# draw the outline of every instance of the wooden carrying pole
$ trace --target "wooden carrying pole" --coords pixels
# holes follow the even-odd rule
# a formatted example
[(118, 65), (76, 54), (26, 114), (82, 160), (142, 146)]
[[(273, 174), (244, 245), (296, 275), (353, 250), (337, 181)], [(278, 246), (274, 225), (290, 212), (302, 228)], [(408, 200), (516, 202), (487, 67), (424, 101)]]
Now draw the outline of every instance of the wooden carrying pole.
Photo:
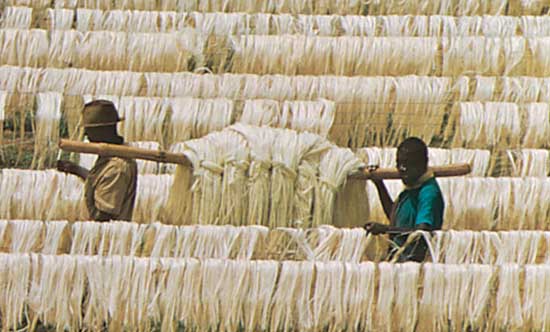
[(96, 154), (101, 156), (114, 157), (119, 157), (135, 159), (141, 159), (159, 162), (181, 164), (192, 168), (192, 164), (185, 155), (156, 150), (151, 150), (132, 147), (126, 145), (122, 145), (102, 143), (90, 143), (61, 139), (58, 145), (60, 149), (69, 152)]
[[(61, 139), (59, 143), (59, 148), (65, 151), (80, 153), (96, 154), (102, 156), (118, 157), (149, 160), (159, 162), (180, 164), (188, 167), (192, 167), (192, 163), (185, 155), (155, 150), (151, 150), (143, 149), (121, 145), (102, 143), (90, 143)], [(430, 167), (436, 177), (443, 177), (460, 176), (465, 175), (471, 172), (471, 168), (469, 164), (450, 164), (452, 165)], [(351, 179), (366, 180), (374, 176), (381, 179), (399, 179), (399, 174), (396, 168), (380, 168), (371, 172), (366, 169), (350, 176)]]

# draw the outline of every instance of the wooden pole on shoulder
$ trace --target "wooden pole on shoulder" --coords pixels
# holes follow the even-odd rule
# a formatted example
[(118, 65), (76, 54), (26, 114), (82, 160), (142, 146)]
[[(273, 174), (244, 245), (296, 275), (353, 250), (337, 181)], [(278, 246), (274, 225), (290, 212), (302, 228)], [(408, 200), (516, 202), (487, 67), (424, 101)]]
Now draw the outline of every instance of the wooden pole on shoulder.
[[(59, 148), (65, 151), (71, 152), (95, 154), (102, 156), (119, 157), (135, 159), (141, 159), (159, 162), (180, 164), (188, 167), (192, 167), (192, 163), (185, 155), (163, 151), (142, 149), (129, 146), (103, 143), (90, 143), (61, 139), (59, 143)], [(367, 168), (350, 176), (350, 180), (367, 180), (374, 176), (381, 179), (399, 179), (399, 174), (396, 168), (380, 168), (371, 172)], [(436, 177), (447, 177), (468, 175), (471, 171), (471, 166), (468, 164), (452, 164), (450, 165), (430, 167)]]

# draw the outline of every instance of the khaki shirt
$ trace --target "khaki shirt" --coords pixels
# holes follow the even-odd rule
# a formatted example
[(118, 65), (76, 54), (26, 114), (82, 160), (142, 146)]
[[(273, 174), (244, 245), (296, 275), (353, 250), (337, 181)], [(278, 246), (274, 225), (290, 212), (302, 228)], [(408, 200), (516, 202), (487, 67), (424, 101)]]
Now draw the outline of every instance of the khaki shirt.
[(89, 217), (93, 220), (98, 220), (100, 212), (106, 213), (112, 215), (114, 220), (120, 220), (131, 221), (136, 196), (137, 178), (137, 166), (134, 160), (115, 157), (99, 157), (89, 173), (85, 183), (85, 193), (86, 205), (89, 213)]

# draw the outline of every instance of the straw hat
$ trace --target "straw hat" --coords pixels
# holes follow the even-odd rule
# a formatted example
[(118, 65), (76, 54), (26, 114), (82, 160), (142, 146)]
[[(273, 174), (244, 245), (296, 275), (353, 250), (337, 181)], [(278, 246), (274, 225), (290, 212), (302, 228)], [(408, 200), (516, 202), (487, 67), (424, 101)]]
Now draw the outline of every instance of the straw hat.
[(82, 126), (85, 128), (96, 127), (100, 127), (113, 125), (119, 122), (125, 120), (119, 116), (115, 106), (111, 101), (103, 100), (95, 100), (91, 102), (86, 104), (82, 112)]

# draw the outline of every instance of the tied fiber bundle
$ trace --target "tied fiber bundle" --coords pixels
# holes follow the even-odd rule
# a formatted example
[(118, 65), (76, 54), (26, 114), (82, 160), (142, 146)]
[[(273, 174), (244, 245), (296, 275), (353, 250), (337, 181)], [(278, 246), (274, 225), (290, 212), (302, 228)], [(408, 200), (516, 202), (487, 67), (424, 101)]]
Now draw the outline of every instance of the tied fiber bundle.
[[(229, 182), (240, 188), (245, 187), (249, 198), (247, 202), (232, 203), (234, 209), (243, 204), (238, 215), (247, 219), (235, 222), (239, 224), (259, 224), (275, 227), (293, 225), (295, 216), (300, 216), (301, 221), (316, 225), (332, 223), (334, 211), (339, 209), (339, 205), (334, 203), (348, 175), (361, 169), (364, 165), (350, 150), (337, 148), (321, 138), (309, 133), (298, 134), (293, 130), (251, 127), (242, 124), (238, 124), (202, 138), (184, 143), (181, 151), (193, 162), (193, 171), (187, 167), (178, 167), (167, 209), (168, 215), (176, 218), (169, 222), (175, 223), (188, 222), (190, 215), (193, 223), (208, 224), (217, 224), (230, 206), (219, 209), (225, 196), (231, 202), (233, 189)], [(225, 176), (232, 176), (231, 165), (224, 165), (224, 154), (238, 151), (239, 155), (238, 163), (248, 164), (248, 172), (238, 166), (239, 177), (232, 179), (224, 179)], [(348, 205), (351, 199), (362, 199), (365, 192), (364, 187), (348, 185), (340, 201)], [(348, 226), (357, 221), (358, 215), (340, 215), (339, 220), (347, 220)], [(238, 145), (228, 149), (225, 145), (234, 141)], [(249, 187), (244, 186), (244, 176), (248, 176)]]
[[(366, 192), (364, 188), (357, 190), (357, 184), (353, 185), (352, 181), (346, 185), (347, 176), (352, 172), (365, 166), (349, 149), (332, 148), (320, 159), (319, 170), (319, 181), (315, 189), (316, 202), (313, 217), (313, 225), (316, 226), (326, 223), (325, 220), (330, 220), (336, 212), (334, 224), (343, 227), (351, 227), (358, 226), (367, 214), (363, 214), (364, 211), (346, 208), (351, 206), (364, 207), (368, 210)], [(335, 200), (347, 205), (343, 208), (335, 204)], [(337, 195), (344, 196), (340, 199), (336, 200)], [(344, 185), (343, 191), (339, 191), (341, 185)]]
[(271, 190), (271, 176), (272, 154), (273, 145), (276, 137), (275, 131), (269, 130), (265, 130), (259, 127), (247, 126), (237, 124), (233, 128), (246, 138), (249, 143), (250, 148), (249, 189), (248, 218), (260, 225), (268, 225), (269, 219), (270, 196)]
[(30, 29), (32, 20), (33, 9), (26, 7), (19, 7), (12, 6), (4, 8), (2, 18), (3, 18), (1, 26), (4, 29)]
[(221, 223), (226, 224), (239, 225), (245, 223), (247, 219), (248, 205), (248, 172), (250, 164), (249, 151), (246, 140), (240, 135), (235, 134), (224, 136), (215, 136), (219, 140), (217, 143), (223, 152), (223, 173), (221, 203), (220, 209), (221, 219)]

